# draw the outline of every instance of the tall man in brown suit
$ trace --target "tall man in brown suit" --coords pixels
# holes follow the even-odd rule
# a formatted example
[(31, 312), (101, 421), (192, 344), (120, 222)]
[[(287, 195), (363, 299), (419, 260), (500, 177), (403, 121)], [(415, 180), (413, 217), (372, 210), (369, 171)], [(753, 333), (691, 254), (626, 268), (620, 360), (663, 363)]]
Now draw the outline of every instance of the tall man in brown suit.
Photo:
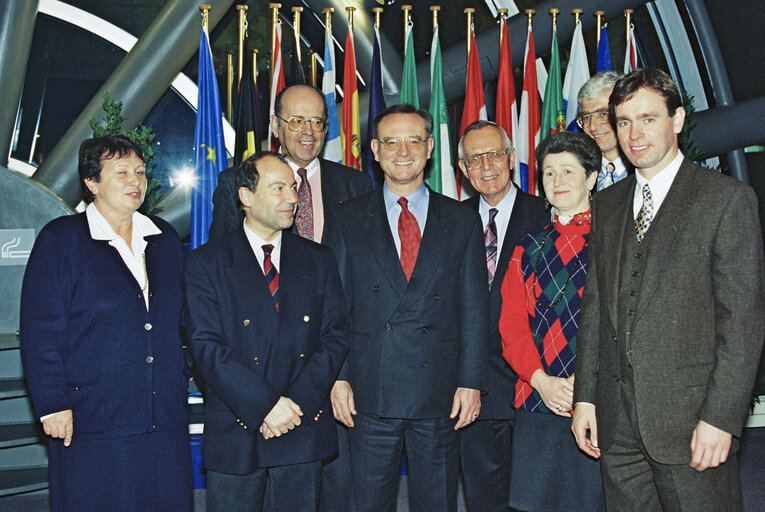
[(580, 448), (601, 461), (608, 510), (629, 511), (734, 511), (742, 509), (736, 453), (753, 387), (764, 336), (763, 250), (756, 198), (752, 190), (738, 181), (692, 164), (679, 150), (677, 138), (686, 117), (677, 88), (668, 75), (660, 70), (640, 69), (618, 80), (610, 99), (610, 110), (615, 122), (620, 145), (638, 172), (594, 196), (588, 272), (582, 303), (574, 398), (576, 405), (572, 428)]

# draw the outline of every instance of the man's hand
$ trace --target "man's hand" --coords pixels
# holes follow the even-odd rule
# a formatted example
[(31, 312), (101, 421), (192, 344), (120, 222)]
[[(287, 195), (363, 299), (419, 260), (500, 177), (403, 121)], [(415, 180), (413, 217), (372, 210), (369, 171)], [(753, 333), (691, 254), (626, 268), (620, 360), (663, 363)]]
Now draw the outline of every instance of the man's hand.
[(339, 421), (348, 427), (354, 427), (353, 415), (357, 414), (352, 388), (348, 381), (338, 380), (335, 383), (331, 391), (331, 402), (335, 419)]
[(568, 378), (553, 377), (546, 374), (541, 370), (536, 370), (532, 376), (530, 384), (540, 395), (546, 407), (551, 411), (557, 415), (565, 417), (571, 417), (570, 411), (572, 410), (574, 379), (573, 375)]
[(699, 421), (693, 432), (690, 446), (692, 453), (692, 457), (689, 466), (699, 472), (701, 472), (711, 467), (717, 467), (726, 461), (730, 450), (733, 435), (699, 419)]
[(266, 439), (273, 437), (279, 437), (301, 423), (300, 417), (303, 413), (299, 406), (289, 398), (282, 396), (276, 404), (264, 419), (264, 424), (267, 428), (261, 427), (260, 431)]
[[(598, 445), (598, 435), (595, 405), (587, 403), (578, 403), (575, 410), (571, 428), (576, 440), (577, 444), (582, 451), (594, 458), (600, 458), (601, 451)], [(589, 438), (586, 436), (589, 430)]]
[(450, 418), (454, 419), (459, 413), (459, 418), (454, 427), (456, 431), (468, 425), (477, 419), (479, 415), (481, 406), (480, 390), (470, 388), (458, 387), (455, 393)]
[(53, 438), (64, 438), (64, 446), (68, 447), (71, 443), (73, 435), (73, 417), (72, 410), (68, 409), (47, 416), (42, 422), (43, 428), (45, 433)]

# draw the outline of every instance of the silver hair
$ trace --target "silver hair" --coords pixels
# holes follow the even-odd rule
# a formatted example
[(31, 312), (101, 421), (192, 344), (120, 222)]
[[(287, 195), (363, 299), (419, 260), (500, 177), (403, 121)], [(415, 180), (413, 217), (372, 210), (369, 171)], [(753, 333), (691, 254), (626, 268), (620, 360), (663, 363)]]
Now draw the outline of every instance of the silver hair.
[(487, 127), (493, 127), (498, 129), (509, 153), (513, 150), (513, 145), (511, 140), (504, 129), (496, 123), (485, 120), (480, 120), (472, 123), (466, 128), (458, 144), (458, 155), (461, 160), (463, 160), (468, 156), (465, 154), (464, 143), (464, 139), (466, 135), (472, 131), (478, 130)]
[(582, 103), (584, 99), (594, 99), (600, 96), (607, 91), (611, 91), (616, 83), (624, 74), (614, 71), (602, 71), (589, 79), (580, 89), (577, 96), (578, 108), (578, 112), (582, 113)]

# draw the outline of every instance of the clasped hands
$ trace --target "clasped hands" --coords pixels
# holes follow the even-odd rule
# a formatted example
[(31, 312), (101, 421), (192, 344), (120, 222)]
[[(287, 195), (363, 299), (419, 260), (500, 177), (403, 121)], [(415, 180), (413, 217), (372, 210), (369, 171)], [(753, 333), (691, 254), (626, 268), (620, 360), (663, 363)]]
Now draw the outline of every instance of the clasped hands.
[(265, 418), (259, 430), (265, 439), (269, 439), (282, 436), (301, 424), (301, 417), (303, 413), (299, 405), (287, 397), (281, 396), (277, 402)]

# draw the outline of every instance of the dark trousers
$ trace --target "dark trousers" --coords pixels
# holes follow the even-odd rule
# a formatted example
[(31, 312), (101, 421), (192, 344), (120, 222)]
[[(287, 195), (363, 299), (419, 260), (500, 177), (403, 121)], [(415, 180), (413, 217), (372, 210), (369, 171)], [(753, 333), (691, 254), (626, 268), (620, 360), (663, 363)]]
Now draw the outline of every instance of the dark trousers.
[(321, 461), (300, 464), (263, 468), (244, 475), (228, 474), (207, 470), (206, 508), (207, 512), (313, 512), (317, 510), (321, 481)]
[(512, 436), (512, 420), (479, 420), (460, 430), (460, 452), (464, 489), (469, 512), (506, 512), (508, 508), (511, 474)]
[(349, 451), (348, 428), (337, 421), (338, 454), (330, 460), (325, 462), (322, 472), (322, 482), (319, 508), (319, 512), (353, 512), (353, 506)]
[(416, 420), (390, 419), (359, 413), (355, 418), (355, 425), (349, 432), (351, 463), (356, 512), (395, 512), (399, 477), (400, 460), (405, 443), (409, 474), (408, 479), (411, 512), (456, 512), (459, 447), (458, 432), (454, 430), (455, 420), (447, 418)]
[[(628, 384), (622, 389), (622, 406), (617, 422), (617, 427), (612, 445), (601, 454), (601, 468), (608, 512), (688, 512), (739, 512), (743, 510), (742, 496), (740, 486), (737, 454), (730, 454), (725, 463), (716, 468), (710, 468), (700, 473), (685, 464), (675, 465), (661, 464), (650, 458), (640, 438), (634, 406), (634, 397)], [(691, 457), (690, 444), (688, 450), (688, 463)]]

